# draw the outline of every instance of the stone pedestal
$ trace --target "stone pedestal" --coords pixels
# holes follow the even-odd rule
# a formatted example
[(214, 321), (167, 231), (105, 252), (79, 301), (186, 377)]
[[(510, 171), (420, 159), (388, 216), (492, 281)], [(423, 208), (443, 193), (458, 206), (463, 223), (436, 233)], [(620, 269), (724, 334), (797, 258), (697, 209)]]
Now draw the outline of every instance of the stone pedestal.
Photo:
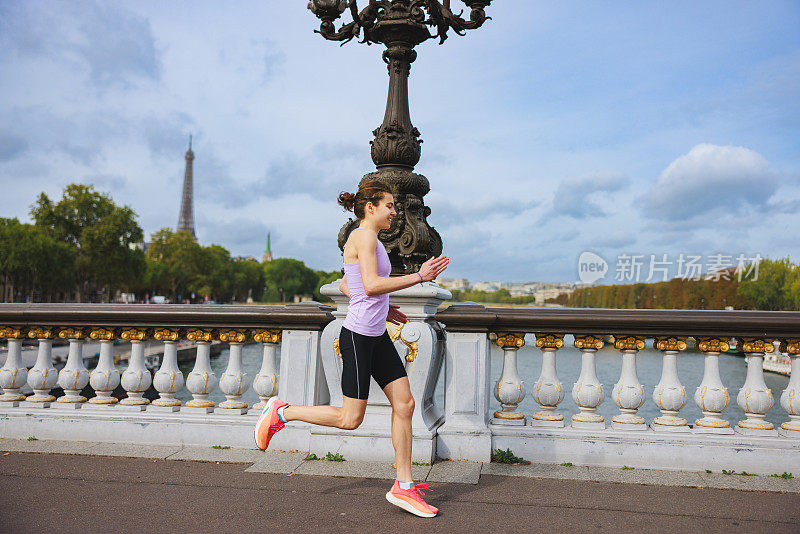
[[(443, 410), (434, 404), (433, 395), (444, 355), (444, 331), (433, 318), (440, 304), (451, 297), (450, 293), (433, 283), (428, 282), (390, 294), (390, 302), (397, 305), (410, 321), (401, 327), (387, 323), (387, 329), (400, 355), (404, 360), (416, 406), (412, 419), (414, 445), (412, 454), (415, 461), (431, 462), (436, 456), (436, 433), (444, 418)], [(371, 380), (369, 400), (362, 425), (354, 431), (311, 426), (310, 451), (320, 455), (330, 451), (334, 442), (338, 452), (349, 458), (385, 457), (389, 459), (394, 457), (390, 431), (391, 405), (382, 390)], [(326, 326), (320, 338), (319, 352), (330, 405), (342, 406), (341, 380), (341, 358), (338, 352), (338, 337), (347, 312), (348, 300), (338, 289), (339, 281), (321, 287), (322, 294), (331, 297), (336, 304), (335, 321)], [(280, 388), (289, 382), (284, 378), (282, 357)], [(377, 445), (381, 451), (374, 450)]]

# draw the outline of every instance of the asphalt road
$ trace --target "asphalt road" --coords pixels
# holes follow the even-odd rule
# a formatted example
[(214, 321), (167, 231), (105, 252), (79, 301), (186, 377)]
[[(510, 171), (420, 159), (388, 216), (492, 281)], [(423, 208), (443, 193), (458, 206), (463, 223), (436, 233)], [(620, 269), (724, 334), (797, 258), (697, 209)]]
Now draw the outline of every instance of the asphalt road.
[(10, 452), (0, 456), (0, 532), (26, 533), (31, 532), (272, 532), (415, 532), (424, 528), (426, 532), (598, 532), (743, 532), (800, 532), (800, 494), (541, 479), (483, 475), (478, 485), (445, 483), (435, 485), (428, 501), (442, 510), (434, 519), (420, 519), (388, 504), (383, 496), (389, 487), (388, 480), (246, 473), (242, 464)]

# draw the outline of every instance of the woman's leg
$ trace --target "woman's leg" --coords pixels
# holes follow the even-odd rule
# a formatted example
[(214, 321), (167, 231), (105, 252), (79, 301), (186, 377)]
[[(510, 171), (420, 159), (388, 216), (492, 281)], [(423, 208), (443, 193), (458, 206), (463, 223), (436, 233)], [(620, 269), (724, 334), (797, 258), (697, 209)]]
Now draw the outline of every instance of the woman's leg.
[(383, 389), (392, 406), (391, 427), (392, 442), (395, 450), (397, 477), (399, 481), (412, 482), (411, 465), (412, 437), (412, 417), (414, 410), (415, 402), (411, 393), (408, 377), (402, 377), (391, 382)]
[(300, 406), (288, 405), (282, 413), (287, 422), (296, 420), (324, 426), (335, 427), (343, 429), (355, 429), (361, 424), (366, 410), (367, 401), (343, 396), (342, 407), (328, 406)]

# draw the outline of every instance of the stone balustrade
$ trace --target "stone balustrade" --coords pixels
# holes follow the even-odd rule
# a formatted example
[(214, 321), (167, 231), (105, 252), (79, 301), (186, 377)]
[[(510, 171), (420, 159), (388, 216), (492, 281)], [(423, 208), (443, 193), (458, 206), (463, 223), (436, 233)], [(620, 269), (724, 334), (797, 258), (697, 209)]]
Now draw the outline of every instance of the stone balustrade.
[[(333, 319), (330, 308), (313, 303), (287, 306), (188, 306), (0, 304), (0, 337), (7, 340), (8, 353), (0, 374), (0, 407), (50, 409), (83, 409), (106, 413), (137, 412), (209, 414), (213, 412), (242, 415), (262, 410), (266, 401), (278, 392), (277, 348), (285, 331), (318, 332)], [(249, 378), (242, 368), (242, 346), (251, 342), (263, 344), (261, 372)], [(227, 342), (230, 348), (227, 370), (217, 378), (210, 366), (210, 344), (215, 341)], [(194, 369), (185, 377), (178, 366), (178, 343), (183, 340), (195, 343), (197, 347)], [(163, 347), (160, 367), (153, 374), (145, 365), (145, 344), (149, 341), (161, 342)], [(63, 368), (57, 372), (52, 362), (52, 342), (57, 339), (69, 342), (69, 355)], [(24, 339), (34, 340), (40, 345), (35, 365), (29, 371), (20, 357)], [(114, 362), (114, 341), (129, 342), (131, 347), (127, 367), (121, 374)], [(88, 341), (99, 341), (100, 350), (97, 366), (90, 372), (84, 365), (83, 346)], [(252, 386), (260, 396), (260, 402), (250, 408), (241, 396)], [(194, 397), (184, 405), (175, 396), (185, 387)], [(208, 397), (218, 389), (227, 399), (217, 405)], [(151, 384), (159, 394), (153, 403), (144, 396)], [(120, 400), (111, 395), (120, 384), (126, 393)], [(26, 383), (35, 393), (26, 397), (21, 390)], [(64, 391), (57, 399), (50, 392), (57, 385)], [(95, 395), (88, 398), (82, 395), (88, 384)]]
[[(473, 303), (456, 304), (437, 313), (437, 306), (450, 296), (433, 283), (391, 295), (411, 321), (401, 328), (390, 326), (390, 334), (406, 364), (417, 405), (414, 416), (414, 459), (428, 462), (436, 457), (488, 461), (493, 450), (510, 448), (519, 455), (539, 462), (691, 469), (737, 469), (763, 473), (800, 472), (800, 313), (786, 312), (489, 308)], [(297, 404), (339, 404), (341, 363), (335, 343), (348, 305), (333, 283), (322, 290), (336, 301), (336, 310), (313, 302), (286, 306), (0, 305), (0, 337), (7, 341), (6, 361), (0, 372), (0, 428), (6, 436), (63, 439), (252, 447), (251, 425), (268, 399), (275, 395)], [(363, 426), (353, 432), (294, 423), (276, 437), (275, 448), (322, 453), (335, 448), (351, 458), (391, 459), (388, 402), (374, 383)], [(791, 358), (791, 377), (784, 391), (773, 393), (764, 382), (763, 357), (777, 350)], [(686, 350), (694, 348), (703, 355), (704, 368), (699, 387), (689, 393), (677, 374)], [(720, 373), (720, 355), (735, 348), (746, 356), (747, 375), (743, 383), (723, 384)], [(660, 353), (661, 376), (657, 383), (642, 384), (637, 373), (637, 355), (648, 345)], [(559, 375), (559, 354), (569, 344), (580, 352), (579, 376), (574, 383), (563, 383)], [(615, 384), (605, 387), (598, 378), (597, 352), (615, 350)], [(520, 372), (519, 351), (528, 344), (542, 357), (536, 377)], [(197, 348), (192, 369), (184, 376), (177, 363), (178, 342), (191, 341)], [(211, 345), (220, 342), (229, 345), (227, 369), (215, 373), (211, 366)], [(261, 344), (259, 351), (255, 377), (244, 373), (244, 344)], [(66, 364), (57, 372), (50, 357), (55, 339), (70, 344)], [(163, 344), (160, 366), (151, 373), (146, 364), (145, 342)], [(101, 344), (95, 368), (85, 368), (82, 348), (88, 340)], [(38, 343), (38, 356), (31, 368), (22, 363), (21, 350), (24, 339)], [(131, 343), (127, 368), (116, 369), (114, 341)], [(777, 429), (764, 416), (776, 407), (786, 413)], [(502, 368), (491, 368), (491, 345), (502, 349)], [(689, 420), (684, 411), (692, 399), (703, 416)], [(661, 412), (647, 421), (640, 412), (646, 402)], [(433, 396), (440, 373), (444, 381), (444, 399)], [(539, 406), (530, 412), (519, 407), (527, 396)], [(251, 388), (259, 401), (250, 407), (243, 396)], [(152, 402), (144, 395), (149, 389), (158, 393)], [(57, 397), (52, 394), (56, 385), (64, 391)], [(501, 409), (489, 408), (493, 397)], [(113, 396), (120, 385), (126, 394)]]
[[(475, 406), (474, 418), (467, 424), (440, 428), (439, 445), (453, 457), (487, 460), (474, 452), (510, 448), (520, 455), (546, 462), (569, 462), (603, 465), (634, 465), (694, 469), (720, 465), (747, 465), (754, 470), (800, 471), (800, 368), (800, 313), (792, 312), (487, 308), (475, 303), (455, 304), (435, 316), (444, 324), (449, 337), (457, 337), (458, 344), (448, 343), (446, 408), (451, 395), (465, 395), (465, 388), (456, 382), (456, 377), (474, 376), (474, 400), (459, 400), (459, 406)], [(764, 417), (774, 404), (772, 391), (764, 384), (763, 357), (774, 350), (776, 343), (792, 359), (792, 377), (780, 397), (787, 419), (777, 429)], [(681, 356), (691, 345), (703, 354), (705, 365), (702, 381), (692, 397), (704, 417), (689, 421), (680, 414), (687, 404), (687, 392), (678, 375)], [(558, 377), (558, 352), (570, 339), (581, 354), (580, 375), (572, 387), (572, 413), (564, 417), (565, 386)], [(597, 377), (595, 353), (608, 344), (619, 352), (619, 378), (608, 397)], [(719, 370), (719, 355), (735, 345), (746, 356), (747, 376), (743, 383), (723, 385)], [(661, 378), (656, 384), (642, 384), (637, 373), (637, 354), (649, 344), (661, 354)], [(524, 376), (518, 368), (518, 352), (525, 344), (528, 333), (541, 353), (541, 367), (538, 376)], [(477, 360), (489, 362), (491, 340), (503, 350), (502, 370), (493, 377), (488, 373), (475, 374)], [(731, 405), (728, 387), (739, 389), (735, 400), (744, 414), (733, 428), (724, 416)], [(494, 393), (502, 408), (492, 413), (481, 393), (494, 377)], [(526, 395), (525, 383), (533, 383), (530, 394), (540, 409), (525, 414), (519, 407)], [(653, 402), (662, 414), (648, 421), (638, 413), (645, 402)], [(610, 400), (619, 412), (608, 421), (596, 412), (598, 407)], [(446, 422), (452, 417), (463, 420), (463, 413), (446, 409)]]

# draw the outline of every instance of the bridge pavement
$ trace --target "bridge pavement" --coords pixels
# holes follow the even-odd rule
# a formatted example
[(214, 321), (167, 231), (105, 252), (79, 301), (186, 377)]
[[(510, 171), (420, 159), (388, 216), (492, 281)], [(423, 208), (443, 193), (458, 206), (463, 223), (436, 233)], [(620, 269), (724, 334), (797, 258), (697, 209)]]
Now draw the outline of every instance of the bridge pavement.
[(795, 479), (693, 473), (542, 466), (506, 466), (452, 462), (415, 467), (417, 479), (426, 478), (435, 487), (429, 501), (442, 509), (440, 516), (429, 521), (413, 517), (389, 505), (383, 498), (391, 472), (385, 465), (355, 462), (304, 461), (302, 454), (196, 448), (11, 440), (0, 438), (0, 466), (0, 532), (135, 532), (150, 531), (227, 532), (258, 531), (329, 532), (427, 529), (432, 532), (468, 531), (509, 532), (641, 531), (764, 532), (800, 532), (800, 486)]

